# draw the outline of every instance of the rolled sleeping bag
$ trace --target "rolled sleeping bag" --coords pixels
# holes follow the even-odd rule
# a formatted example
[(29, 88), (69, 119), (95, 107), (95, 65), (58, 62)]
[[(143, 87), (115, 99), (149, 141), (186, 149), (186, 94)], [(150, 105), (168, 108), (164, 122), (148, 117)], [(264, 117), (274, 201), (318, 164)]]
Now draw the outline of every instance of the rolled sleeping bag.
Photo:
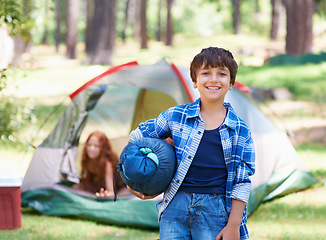
[(174, 147), (165, 141), (163, 140), (152, 138), (141, 138), (129, 142), (123, 150), (120, 156), (118, 167), (122, 180), (133, 190), (149, 195), (154, 195), (162, 193), (169, 185), (174, 175), (176, 167), (176, 159)]

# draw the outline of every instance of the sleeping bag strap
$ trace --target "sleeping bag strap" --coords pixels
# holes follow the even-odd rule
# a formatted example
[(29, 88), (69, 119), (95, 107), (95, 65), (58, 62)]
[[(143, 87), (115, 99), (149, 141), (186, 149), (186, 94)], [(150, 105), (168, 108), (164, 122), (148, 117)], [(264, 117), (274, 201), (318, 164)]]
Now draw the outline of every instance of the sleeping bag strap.
[(113, 182), (114, 198), (114, 202), (116, 201), (117, 197), (117, 177), (118, 167), (116, 167), (113, 173)]

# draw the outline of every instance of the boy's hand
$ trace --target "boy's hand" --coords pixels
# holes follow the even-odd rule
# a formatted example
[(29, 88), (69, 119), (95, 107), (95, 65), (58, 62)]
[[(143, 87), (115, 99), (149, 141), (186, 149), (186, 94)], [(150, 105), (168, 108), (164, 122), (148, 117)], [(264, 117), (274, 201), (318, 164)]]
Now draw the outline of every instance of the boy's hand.
[(215, 240), (221, 240), (219, 239), (228, 240), (239, 240), (240, 238), (240, 232), (238, 227), (233, 227), (226, 225), (222, 230), (217, 236)]
[(174, 140), (173, 142), (172, 138), (169, 137), (169, 138), (164, 139), (164, 141), (168, 142), (170, 145), (174, 146)]
[(130, 190), (128, 191), (137, 197), (143, 200), (150, 199), (152, 199), (161, 194), (152, 195), (150, 196), (136, 191), (132, 189), (128, 186), (127, 185), (127, 189)]
[(215, 240), (220, 240), (221, 238), (224, 240), (239, 240), (240, 238), (240, 227), (242, 215), (244, 210), (245, 206), (246, 203), (240, 200), (236, 199), (232, 199), (231, 213), (230, 213), (229, 217), (228, 222), (224, 228), (222, 230), (217, 236)]

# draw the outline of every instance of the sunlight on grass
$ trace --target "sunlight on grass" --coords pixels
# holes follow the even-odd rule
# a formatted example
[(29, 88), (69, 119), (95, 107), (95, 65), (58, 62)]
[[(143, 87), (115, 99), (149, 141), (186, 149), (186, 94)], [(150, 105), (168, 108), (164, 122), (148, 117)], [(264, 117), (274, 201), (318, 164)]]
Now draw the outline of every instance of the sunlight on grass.
[[(173, 63), (180, 66), (188, 67), (191, 61), (196, 54), (200, 52), (202, 48), (213, 46), (222, 47), (230, 50), (234, 55), (239, 64), (245, 59), (251, 57), (250, 55), (257, 54), (259, 49), (263, 49), (270, 44), (267, 38), (247, 35), (235, 35), (228, 33), (222, 33), (208, 38), (198, 37), (190, 37), (178, 35), (174, 36), (174, 42), (173, 46), (166, 46), (163, 42), (149, 41), (148, 45), (148, 49), (139, 49), (139, 44), (134, 42), (128, 42), (125, 44), (119, 43), (117, 45), (115, 53), (113, 57), (113, 63), (116, 65), (136, 60), (141, 64), (152, 64), (164, 58)], [(264, 57), (262, 54), (260, 57)]]
[(248, 220), (248, 227), (252, 239), (313, 239), (326, 239), (326, 229), (323, 227), (326, 223), (325, 217), (326, 211), (326, 188), (318, 188), (316, 189), (308, 189), (300, 192), (294, 193), (278, 199), (260, 205), (256, 212), (251, 215)]
[[(302, 145), (296, 148), (296, 149), (300, 157), (303, 162), (309, 169), (312, 173), (318, 180), (320, 185), (324, 186), (325, 188), (326, 184), (326, 163), (325, 159), (326, 155), (326, 150), (325, 145), (319, 144), (321, 145), (304, 144)], [(326, 195), (325, 198), (323, 199), (326, 199)]]
[[(282, 221), (270, 219), (259, 220), (255, 221), (250, 219), (248, 224), (250, 239), (265, 240), (291, 240), (296, 239), (296, 240), (319, 239), (326, 239), (326, 227), (325, 229), (326, 220), (323, 219), (304, 221), (290, 219), (282, 220)], [(264, 229), (264, 231), (261, 230)]]
[(27, 70), (17, 69), (13, 69), (14, 73), (7, 72), (10, 83), (7, 90), (10, 93), (15, 95), (15, 97), (23, 98), (30, 97), (34, 98), (41, 97), (45, 97), (54, 96), (58, 99), (60, 99), (60, 95), (68, 95), (74, 91), (87, 81), (91, 79), (104, 72), (106, 69), (104, 66), (82, 66), (62, 67), (44, 68)]
[(324, 89), (326, 89), (326, 63), (321, 64), (309, 64), (297, 66), (272, 66), (266, 65), (262, 67), (252, 67), (240, 66), (237, 80), (252, 87), (257, 87), (267, 89), (272, 89), (282, 87), (286, 87), (294, 94), (296, 98), (325, 102), (325, 94)]
[(23, 228), (12, 230), (7, 230), (1, 231), (1, 240), (24, 239), (46, 240), (49, 239), (69, 239), (73, 240), (82, 239), (123, 239), (146, 240), (158, 239), (158, 232), (151, 230), (142, 230), (125, 227), (125, 228), (107, 225), (103, 225), (92, 221), (55, 217), (43, 216), (35, 214), (30, 214), (26, 208), (23, 212), (22, 222)]

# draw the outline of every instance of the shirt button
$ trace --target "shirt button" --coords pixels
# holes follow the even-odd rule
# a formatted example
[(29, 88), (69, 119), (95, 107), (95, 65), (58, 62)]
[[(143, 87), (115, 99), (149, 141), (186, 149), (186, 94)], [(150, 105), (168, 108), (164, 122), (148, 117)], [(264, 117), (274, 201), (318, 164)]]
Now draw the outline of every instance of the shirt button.
[(198, 131), (198, 134), (201, 134), (201, 131)]
[(181, 181), (178, 179), (177, 178), (176, 183), (179, 183)]

